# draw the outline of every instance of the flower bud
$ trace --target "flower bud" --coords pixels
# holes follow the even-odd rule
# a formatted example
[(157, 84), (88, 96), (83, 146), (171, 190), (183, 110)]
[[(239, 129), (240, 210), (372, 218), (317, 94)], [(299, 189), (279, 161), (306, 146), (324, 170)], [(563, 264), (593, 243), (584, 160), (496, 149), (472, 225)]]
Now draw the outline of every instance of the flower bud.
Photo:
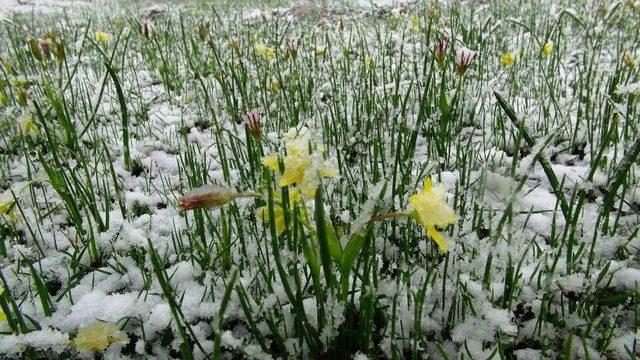
[(297, 56), (298, 50), (300, 43), (300, 38), (291, 38), (287, 40), (286, 45), (286, 49), (285, 56), (287, 57), (296, 58)]
[(40, 61), (43, 59), (42, 54), (38, 45), (33, 37), (29, 36), (27, 39), (27, 42), (33, 56), (36, 60)]
[(61, 39), (56, 39), (55, 44), (56, 51), (55, 56), (58, 63), (62, 63), (64, 61), (65, 57), (65, 52), (63, 44)]
[(428, 16), (430, 19), (434, 19), (437, 15), (437, 7), (433, 4), (429, 5)]
[(262, 113), (263, 113), (262, 109), (258, 108), (254, 108), (246, 113), (241, 115), (242, 122), (246, 125), (251, 135), (256, 138), (260, 138), (261, 134), (261, 124), (260, 122)]
[(632, 68), (635, 66), (635, 63), (630, 53), (629, 52), (625, 52), (622, 56), (622, 61), (627, 67)]
[(150, 26), (148, 22), (146, 21), (142, 24), (141, 28), (141, 32), (142, 36), (146, 39), (148, 39), (150, 34)]
[(40, 46), (42, 49), (44, 55), (47, 59), (51, 59), (51, 40), (50, 38), (46, 38), (44, 39), (39, 39)]
[(197, 31), (199, 39), (204, 42), (206, 40), (209, 27), (209, 23), (204, 21), (201, 21), (198, 25)]
[(438, 65), (441, 69), (443, 69), (445, 64), (446, 52), (448, 46), (448, 42), (443, 37), (438, 43), (435, 49), (434, 53), (434, 57)]
[(240, 49), (240, 43), (238, 39), (234, 37), (228, 40), (228, 44), (229, 48), (235, 51), (239, 51)]
[(239, 196), (239, 194), (217, 185), (206, 185), (187, 192), (179, 201), (180, 211), (186, 211), (194, 209), (201, 209), (205, 208), (210, 209), (219, 207), (233, 200)]
[(467, 48), (468, 47), (463, 47), (456, 50), (456, 62), (458, 67), (457, 71), (460, 76), (463, 76), (466, 72), (475, 58), (476, 56), (476, 52)]
[(23, 88), (19, 88), (17, 91), (17, 100), (20, 105), (24, 107), (26, 107), (28, 103), (27, 94), (25, 89)]

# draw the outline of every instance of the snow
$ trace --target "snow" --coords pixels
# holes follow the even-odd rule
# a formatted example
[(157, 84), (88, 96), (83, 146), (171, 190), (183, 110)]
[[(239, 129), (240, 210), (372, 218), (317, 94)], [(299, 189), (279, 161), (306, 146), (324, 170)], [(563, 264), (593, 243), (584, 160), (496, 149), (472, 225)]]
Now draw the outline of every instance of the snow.
[[(449, 203), (470, 205), (449, 234), (454, 242), (446, 262), (433, 253), (433, 241), (423, 236), (415, 239), (406, 219), (396, 219), (393, 226), (376, 224), (374, 265), (378, 285), (361, 290), (361, 279), (354, 276), (356, 305), (363, 294), (374, 294), (387, 319), (396, 305), (396, 344), (392, 344), (388, 327), (377, 349), (391, 358), (392, 346), (412, 347), (411, 335), (417, 320), (428, 339), (423, 350), (431, 356), (438, 354), (431, 337), (454, 359), (468, 349), (473, 358), (488, 357), (496, 348), (496, 339), (522, 344), (536, 337), (536, 320), (522, 320), (514, 309), (520, 304), (539, 317), (544, 305), (555, 314), (565, 309), (556, 296), (592, 296), (600, 290), (635, 293), (640, 282), (640, 265), (631, 255), (640, 247), (640, 239), (631, 235), (639, 222), (632, 210), (621, 216), (619, 234), (598, 234), (593, 249), (593, 266), (588, 277), (585, 272), (602, 200), (602, 189), (609, 183), (611, 165), (619, 162), (624, 151), (605, 153), (609, 163), (595, 171), (592, 181), (588, 181), (595, 144), (586, 144), (584, 159), (564, 148), (567, 135), (555, 123), (545, 135), (541, 106), (513, 89), (513, 100), (538, 143), (522, 160), (516, 156), (514, 136), (508, 134), (504, 144), (483, 139), (491, 136), (488, 122), (497, 115), (485, 107), (496, 106), (490, 91), (504, 86), (503, 72), (488, 72), (481, 85), (473, 66), (466, 81), (477, 86), (462, 99), (463, 136), (471, 142), (462, 149), (477, 157), (469, 173), (446, 166), (443, 158), (436, 158), (414, 112), (417, 105), (409, 102), (406, 116), (399, 123), (418, 132), (414, 157), (399, 165), (401, 177), (407, 175), (406, 194), (380, 194), (382, 182), (372, 184), (370, 164), (366, 164), (362, 177), (350, 164), (343, 178), (328, 182), (326, 212), (337, 220), (343, 247), (352, 233), (363, 228), (371, 219), (376, 206), (400, 211), (428, 173), (446, 188)], [(6, 162), (7, 173), (26, 215), (16, 225), (25, 241), (6, 241), (8, 258), (0, 260), (10, 290), (20, 301), (21, 312), (37, 320), (43, 329), (0, 337), (0, 354), (17, 354), (28, 345), (58, 353), (69, 347), (69, 338), (77, 329), (100, 319), (124, 328), (125, 332), (143, 335), (158, 358), (168, 357), (168, 346), (158, 346), (158, 336), (166, 330), (177, 333), (175, 321), (148, 259), (149, 241), (161, 259), (184, 316), (207, 352), (213, 351), (212, 336), (226, 282), (220, 263), (220, 238), (227, 235), (233, 240), (231, 262), (245, 264), (238, 281), (251, 295), (248, 301), (261, 334), (273, 335), (264, 318), (276, 318), (276, 328), (288, 337), (283, 341), (291, 358), (307, 351), (293, 335), (296, 329), (292, 307), (272, 264), (260, 261), (270, 254), (263, 236), (251, 236), (254, 199), (236, 202), (238, 224), (222, 230), (220, 211), (206, 213), (205, 236), (194, 235), (194, 215), (178, 213), (175, 198), (191, 187), (186, 178), (202, 175), (209, 181), (243, 189), (261, 185), (241, 181), (240, 170), (251, 171), (247, 163), (231, 164), (228, 178), (223, 171), (218, 146), (231, 154), (227, 134), (242, 135), (242, 126), (224, 125), (220, 133), (200, 126), (199, 92), (189, 89), (171, 99), (153, 71), (141, 70), (134, 74), (123, 69), (124, 77), (138, 80), (142, 89), (131, 97), (147, 106), (148, 120), (131, 119), (136, 131), (131, 140), (132, 157), (141, 161), (145, 171), (137, 177), (125, 170), (118, 139), (110, 139), (107, 145), (117, 177), (121, 180), (125, 207), (146, 206), (150, 212), (135, 216), (123, 216), (116, 201), (99, 215), (110, 220), (110, 228), (100, 233), (93, 229), (103, 263), (95, 264), (87, 252), (71, 258), (79, 243), (87, 238), (69, 224), (64, 206), (42, 170), (21, 156)], [(577, 224), (575, 272), (568, 275), (565, 247), (554, 247), (549, 240), (565, 231), (565, 222), (547, 176), (533, 156), (555, 157), (550, 166), (563, 185), (566, 197), (579, 188), (590, 192)], [(250, 358), (269, 358), (251, 337), (235, 291), (225, 314), (225, 322), (241, 324), (222, 331), (222, 345)], [(581, 124), (570, 87), (577, 76), (571, 61), (585, 52), (569, 42), (558, 56), (560, 77), (568, 83), (558, 85), (558, 104), (565, 114), (567, 129)], [(85, 1), (34, 1), (0, 0), (0, 17), (18, 13), (89, 10), (100, 5)], [(63, 284), (55, 295), (55, 313), (45, 318), (38, 297), (31, 297), (34, 284), (23, 264), (36, 259), (43, 278)], [(321, 342), (329, 344), (345, 321), (345, 304), (330, 296), (325, 300), (326, 326), (318, 331)], [(355, 8), (384, 16), (389, 9), (397, 21), (407, 20), (411, 2), (388, 0), (375, 2), (355, 0)], [(107, 99), (99, 106), (100, 122), (82, 139), (90, 142), (93, 136), (109, 137), (120, 110), (115, 99)], [(334, 110), (320, 99), (325, 95), (339, 92), (326, 74), (328, 66), (319, 68), (313, 91), (314, 112)], [(639, 337), (627, 323), (619, 325), (608, 351), (622, 359)], [(372, 89), (381, 100), (398, 87), (402, 92), (426, 79), (405, 74), (398, 81), (380, 78)], [(560, 339), (573, 329), (584, 325), (585, 319), (576, 313), (564, 315), (563, 326), (545, 323), (541, 338)], [(505, 271), (509, 259), (523, 266), (518, 268), (516, 301), (509, 309), (500, 302), (505, 290)], [(430, 46), (385, 28), (390, 34), (389, 51), (398, 50), (403, 41), (407, 61), (416, 61), (413, 46), (419, 54)], [(286, 13), (293, 22), (292, 7), (267, 10), (247, 9), (240, 18), (255, 26)], [(90, 70), (91, 57), (80, 58), (78, 81), (87, 86), (95, 101), (103, 78)], [(620, 83), (615, 92), (626, 100), (613, 105), (619, 115), (627, 116), (626, 97), (640, 92), (639, 82)], [(184, 145), (173, 136), (183, 131), (203, 174), (193, 174), (185, 163)], [(352, 28), (338, 32), (334, 18), (311, 31), (330, 38), (355, 36)], [(372, 136), (364, 131), (347, 129), (344, 135), (348, 145), (361, 152)], [(474, 221), (494, 231), (508, 204), (513, 204), (514, 212), (499, 235), (472, 231)], [(274, 126), (262, 135), (264, 150), (279, 151), (283, 132)], [(318, 327), (317, 299), (305, 292), (302, 308), (311, 324)], [(285, 248), (280, 254), (290, 268), (309, 273), (305, 259)], [(171, 16), (175, 9), (157, 4), (141, 10), (142, 17)], [(516, 359), (538, 359), (556, 355), (526, 348), (513, 351)], [(438, 280), (427, 284), (422, 316), (416, 320), (415, 297), (430, 276)], [(348, 93), (343, 115), (350, 126), (369, 119), (355, 119), (353, 97)], [(518, 32), (503, 45), (513, 50), (531, 38)], [(623, 197), (630, 203), (638, 203), (640, 188), (632, 182)], [(394, 159), (389, 140), (396, 134), (382, 134), (382, 156)], [(473, 53), (457, 37), (456, 50), (458, 63)], [(310, 128), (322, 126), (324, 118), (311, 114), (299, 121)], [(363, 191), (347, 201), (336, 197), (346, 185)], [(454, 297), (466, 315), (447, 320)], [(485, 36), (493, 42), (493, 33), (510, 22), (498, 19)], [(267, 120), (275, 121), (290, 114), (271, 114), (280, 110), (273, 102)], [(482, 279), (489, 254), (493, 255), (488, 285)], [(607, 276), (595, 287), (596, 278), (606, 263), (611, 263)], [(87, 271), (76, 283), (70, 263)], [(478, 53), (476, 60), (489, 67), (492, 54)], [(135, 353), (149, 357), (141, 338), (135, 344)], [(330, 57), (331, 46), (308, 44), (311, 52), (321, 49)], [(439, 113), (425, 120), (424, 128), (436, 127)], [(222, 125), (229, 119), (226, 109), (215, 109)], [(407, 263), (404, 258), (406, 245), (418, 255)], [(97, 169), (96, 177), (111, 184), (110, 174)], [(210, 80), (212, 100), (221, 93), (214, 80)], [(247, 257), (240, 253), (238, 239), (246, 242)], [(119, 349), (111, 349), (104, 358), (119, 358)], [(490, 8), (480, 5), (472, 11), (481, 16)], [(40, 182), (37, 187), (27, 180), (31, 171)], [(549, 270), (557, 253), (562, 254), (552, 274)], [(2, 192), (0, 203), (13, 199), (9, 192)], [(380, 56), (373, 42), (367, 45), (373, 56)], [(327, 148), (329, 158), (345, 149)], [(581, 128), (574, 135), (586, 142), (587, 136)], [(357, 29), (373, 40), (372, 29)], [(213, 258), (199, 259), (205, 248)], [(463, 160), (452, 150), (452, 163)], [(607, 68), (603, 54), (593, 54)], [(35, 246), (36, 241), (44, 247), (44, 257)], [(368, 355), (356, 353), (354, 359), (365, 360)], [(54, 209), (42, 218), (42, 207)], [(472, 303), (476, 314), (472, 314), (464, 301)], [(35, 78), (15, 77), (13, 83)], [(398, 63), (390, 63), (389, 70), (398, 70)], [(196, 357), (209, 356), (196, 348)], [(35, 237), (28, 229), (37, 223)], [(445, 93), (450, 102), (455, 89)], [(250, 78), (257, 69), (248, 65)], [(589, 342), (589, 354), (598, 353)], [(452, 33), (443, 23), (442, 33)], [(172, 343), (176, 349), (180, 341), (175, 337)], [(533, 84), (517, 84), (528, 90)], [(34, 190), (34, 202), (26, 190)], [(551, 106), (549, 119), (557, 112)], [(294, 287), (294, 277), (285, 278)], [(362, 67), (361, 58), (352, 61)], [(520, 165), (511, 172), (515, 160)]]

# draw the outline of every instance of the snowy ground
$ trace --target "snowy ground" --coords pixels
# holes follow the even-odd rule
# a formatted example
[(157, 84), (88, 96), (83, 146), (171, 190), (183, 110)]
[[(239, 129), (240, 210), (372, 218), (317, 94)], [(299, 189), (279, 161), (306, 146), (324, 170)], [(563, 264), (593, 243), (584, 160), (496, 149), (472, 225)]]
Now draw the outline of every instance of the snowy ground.
[(71, 10), (76, 10), (79, 8), (84, 8), (91, 5), (91, 1), (69, 1), (47, 0), (36, 0), (32, 1), (24, 0), (25, 1), (17, 0), (0, 0), (0, 18), (5, 17), (12, 12), (25, 13), (23, 12), (45, 13), (53, 11), (57, 11), (62, 9)]
[[(223, 2), (213, 8), (204, 4), (121, 6), (108, 3), (0, 0), (0, 56), (0, 264), (4, 291), (0, 293), (0, 356), (92, 358), (78, 339), (97, 322), (106, 323), (113, 333), (89, 332), (103, 358), (281, 358), (303, 356), (338, 358), (583, 358), (624, 359), (640, 354), (638, 346), (640, 167), (632, 145), (639, 139), (638, 4), (555, 0), (529, 4), (508, 1), (444, 2), (433, 8), (410, 2), (245, 5)], [(307, 195), (302, 180), (286, 187), (291, 196), (302, 189), (300, 200), (290, 201), (277, 184), (293, 163), (281, 155), (286, 172), (267, 170), (264, 155), (293, 151), (285, 133), (309, 127), (315, 146), (311, 169), (331, 166), (338, 177), (312, 177), (314, 188), (322, 181), (324, 199)], [(414, 220), (412, 198), (430, 175), (457, 217), (434, 228), (450, 242), (447, 253), (437, 248), (435, 235)], [(180, 211), (180, 198), (191, 189), (214, 183), (238, 193), (250, 192), (258, 197), (243, 197), (215, 209)], [(252, 109), (258, 109), (261, 134), (255, 137), (247, 121)], [(460, 51), (467, 47), (477, 52), (462, 76)], [(269, 205), (282, 222), (265, 220)], [(50, 38), (50, 59), (40, 39)], [(439, 60), (437, 44), (442, 38), (446, 46)], [(445, 206), (434, 200), (425, 211)]]

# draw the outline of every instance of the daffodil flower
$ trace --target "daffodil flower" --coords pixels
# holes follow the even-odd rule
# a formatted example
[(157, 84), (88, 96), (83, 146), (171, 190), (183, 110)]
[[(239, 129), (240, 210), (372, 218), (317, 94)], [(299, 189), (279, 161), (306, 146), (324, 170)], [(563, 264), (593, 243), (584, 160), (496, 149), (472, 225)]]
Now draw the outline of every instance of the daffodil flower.
[(440, 184), (434, 185), (429, 177), (425, 181), (423, 190), (411, 196), (409, 201), (413, 207), (409, 214), (413, 218), (417, 220), (427, 231), (427, 235), (435, 241), (442, 253), (448, 251), (448, 242), (435, 227), (445, 227), (455, 222), (457, 217), (454, 211), (446, 202), (446, 195), (444, 187)]
[(414, 31), (418, 31), (420, 27), (420, 21), (418, 17), (416, 16), (412, 16), (410, 20), (411, 25)]
[(261, 43), (257, 43), (254, 48), (257, 55), (263, 57), (267, 59), (271, 59), (275, 58), (275, 52), (273, 48), (269, 47), (266, 45)]
[(505, 68), (508, 67), (512, 66), (515, 62), (515, 55), (509, 52), (507, 52), (503, 54), (500, 59), (500, 65)]
[[(322, 178), (336, 177), (337, 173), (331, 164), (323, 159), (324, 147), (311, 140), (311, 132), (308, 128), (304, 127), (299, 130), (294, 128), (290, 129), (284, 137), (284, 141), (287, 153), (283, 160), (284, 166), (284, 170), (279, 181), (281, 187), (292, 185), (296, 185), (308, 199), (315, 196), (315, 192)], [(275, 171), (279, 171), (278, 155), (268, 155), (262, 159), (263, 166)]]
[(110, 39), (110, 35), (107, 33), (100, 31), (95, 31), (94, 35), (96, 41), (104, 43), (108, 42)]
[(20, 128), (23, 134), (29, 136), (33, 138), (37, 137), (39, 135), (39, 131), (31, 116), (27, 114), (23, 115), (19, 119)]
[(276, 77), (272, 77), (271, 80), (270, 84), (270, 88), (272, 92), (276, 92), (280, 91), (281, 88), (280, 83)]
[(13, 223), (17, 220), (17, 216), (15, 210), (15, 201), (10, 193), (6, 192), (1, 194), (0, 195), (0, 223)]
[(110, 344), (128, 341), (128, 337), (120, 332), (119, 328), (108, 323), (100, 321), (98, 321), (90, 325), (79, 330), (74, 342), (75, 347), (79, 350), (95, 352), (105, 350)]
[[(284, 214), (284, 210), (281, 205), (274, 203), (274, 220), (276, 228), (276, 233), (279, 237), (286, 229), (286, 224)], [(300, 200), (301, 200), (301, 192), (297, 189), (292, 189), (289, 193), (289, 207), (292, 208), (296, 205), (294, 204)], [(268, 206), (265, 205), (257, 209), (257, 215), (262, 218), (265, 222), (269, 222), (269, 211)], [(275, 195), (278, 192), (274, 192)]]

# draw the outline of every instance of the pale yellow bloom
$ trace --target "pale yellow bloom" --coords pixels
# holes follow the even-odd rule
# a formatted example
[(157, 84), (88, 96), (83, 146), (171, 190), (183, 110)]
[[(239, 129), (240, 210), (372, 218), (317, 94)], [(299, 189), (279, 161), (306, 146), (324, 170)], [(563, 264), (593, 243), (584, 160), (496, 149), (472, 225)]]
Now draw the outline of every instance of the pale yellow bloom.
[[(284, 214), (284, 209), (279, 205), (274, 203), (274, 219), (276, 230), (277, 236), (279, 236), (284, 232), (286, 228), (286, 224)], [(301, 195), (299, 189), (292, 189), (289, 193), (289, 206), (292, 210), (295, 205), (295, 203), (301, 199)], [(258, 216), (262, 218), (265, 222), (269, 223), (269, 213), (268, 206), (265, 205), (257, 209)], [(274, 195), (278, 193), (274, 191)]]
[(266, 45), (261, 43), (257, 43), (254, 48), (257, 55), (261, 56), (267, 59), (271, 59), (275, 58), (275, 52), (273, 48), (269, 47)]
[(552, 42), (547, 42), (543, 47), (542, 49), (542, 53), (546, 56), (550, 56), (553, 50), (553, 44)]
[(320, 57), (324, 56), (326, 52), (326, 47), (324, 46), (317, 46), (315, 52), (315, 56)]
[(23, 134), (33, 137), (37, 137), (39, 134), (39, 130), (35, 123), (34, 123), (32, 118), (30, 115), (26, 114), (22, 116), (19, 119), (20, 128)]
[(507, 52), (503, 54), (500, 59), (500, 65), (504, 67), (508, 67), (512, 66), (515, 62), (515, 55), (509, 52)]
[[(337, 173), (331, 164), (323, 159), (324, 148), (311, 139), (311, 132), (308, 128), (304, 127), (299, 130), (294, 128), (290, 129), (284, 137), (284, 141), (287, 153), (283, 160), (284, 166), (284, 170), (278, 184), (282, 187), (292, 185), (296, 185), (306, 197), (310, 198), (314, 196), (317, 188), (320, 183), (321, 178), (336, 177)], [(277, 155), (270, 155), (263, 158), (262, 162), (266, 167), (275, 171), (279, 169)]]
[(366, 58), (365, 56), (364, 62), (365, 68), (369, 69), (374, 67), (374, 63), (372, 58), (367, 56)]
[(262, 164), (269, 169), (273, 170), (274, 171), (279, 171), (278, 157), (275, 153), (270, 155), (264, 156), (262, 159)]
[(120, 332), (118, 327), (112, 325), (102, 321), (98, 321), (81, 329), (80, 329), (74, 341), (74, 345), (78, 350), (82, 350), (95, 352), (105, 350), (111, 343), (126, 342), (129, 338)]
[(99, 31), (95, 31), (94, 35), (96, 41), (104, 43), (108, 42), (110, 40), (110, 36), (109, 34), (98, 30)]
[(411, 16), (410, 22), (414, 30), (419, 30), (419, 28), (420, 22), (418, 17), (417, 16), (413, 16), (412, 18)]
[[(0, 194), (0, 223), (15, 223), (17, 220), (17, 215), (15, 209), (15, 201), (12, 195), (8, 192)], [(0, 290), (0, 294), (2, 293)]]
[(271, 80), (270, 87), (271, 91), (276, 92), (280, 91), (281, 88), (280, 83), (276, 77), (272, 77)]
[(444, 187), (440, 184), (434, 186), (430, 178), (425, 180), (423, 191), (413, 195), (408, 199), (413, 208), (409, 214), (418, 221), (427, 230), (427, 235), (435, 241), (442, 253), (448, 251), (448, 241), (437, 231), (436, 227), (445, 227), (455, 222), (457, 217), (454, 211), (446, 202), (446, 195)]

